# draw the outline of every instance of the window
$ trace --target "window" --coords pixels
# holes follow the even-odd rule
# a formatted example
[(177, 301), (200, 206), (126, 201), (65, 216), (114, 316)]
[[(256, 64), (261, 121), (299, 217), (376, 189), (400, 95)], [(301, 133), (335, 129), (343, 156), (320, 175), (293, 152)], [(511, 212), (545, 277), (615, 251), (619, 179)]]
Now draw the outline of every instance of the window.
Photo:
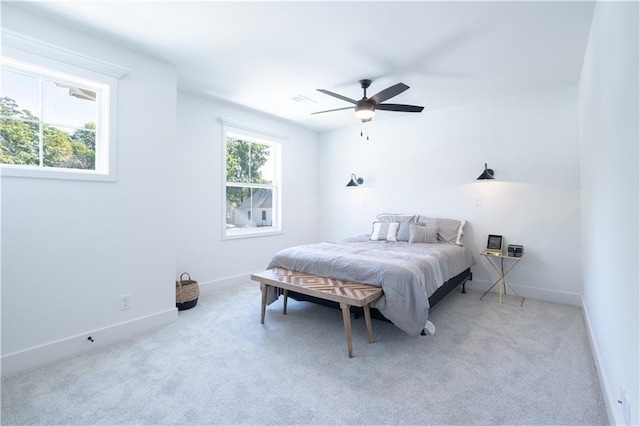
[[(3, 50), (0, 59), (2, 85), (0, 89), (0, 163), (2, 167), (2, 175), (11, 176), (98, 180), (115, 180), (115, 139), (116, 121), (115, 113), (117, 80), (109, 74), (120, 77), (128, 71), (71, 52), (3, 31)], [(108, 73), (96, 72), (92, 69)]]
[(223, 119), (224, 172), (224, 238), (236, 238), (276, 234), (281, 232), (281, 186), (280, 182), (281, 168), (281, 137), (267, 130)]

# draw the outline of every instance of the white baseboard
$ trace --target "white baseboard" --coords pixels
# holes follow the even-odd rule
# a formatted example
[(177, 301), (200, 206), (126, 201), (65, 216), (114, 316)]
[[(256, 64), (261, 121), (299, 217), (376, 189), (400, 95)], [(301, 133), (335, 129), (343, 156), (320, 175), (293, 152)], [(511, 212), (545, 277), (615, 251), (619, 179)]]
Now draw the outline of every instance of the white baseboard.
[(227, 290), (243, 285), (249, 285), (253, 282), (255, 284), (257, 289), (259, 284), (256, 282), (251, 281), (250, 277), (251, 273), (245, 273), (236, 275), (215, 280), (206, 282), (199, 283), (200, 293), (206, 293), (214, 291)]
[[(166, 311), (100, 329), (94, 330), (42, 345), (2, 356), (1, 361), (1, 376), (6, 377), (21, 371), (39, 366), (93, 350), (156, 329), (173, 322), (178, 319), (178, 312), (175, 307)], [(89, 341), (89, 337), (93, 338), (93, 342)]]
[[(526, 298), (551, 302), (576, 306), (582, 306), (582, 299), (580, 294), (531, 287), (516, 285), (509, 283), (516, 292), (519, 295)], [(493, 282), (472, 279), (474, 280), (467, 281), (466, 287), (474, 290), (483, 292), (489, 289)], [(498, 284), (492, 290), (492, 292), (498, 292)], [(512, 294), (511, 293), (508, 289), (508, 294)]]
[(588, 335), (597, 372), (605, 404), (610, 425), (623, 425), (624, 421), (618, 408), (617, 398), (609, 385), (604, 367), (602, 363), (599, 349), (596, 341), (594, 338), (594, 334), (590, 319), (589, 313), (583, 298), (582, 298), (582, 311), (587, 330)]

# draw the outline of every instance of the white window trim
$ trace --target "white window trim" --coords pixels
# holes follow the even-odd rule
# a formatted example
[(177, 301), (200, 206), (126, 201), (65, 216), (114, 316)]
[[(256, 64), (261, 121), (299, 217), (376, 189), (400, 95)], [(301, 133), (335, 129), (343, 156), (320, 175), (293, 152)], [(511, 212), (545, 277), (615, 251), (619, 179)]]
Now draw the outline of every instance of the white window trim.
[[(289, 137), (278, 132), (223, 117), (219, 117), (219, 121), (222, 125), (222, 227), (222, 240), (229, 240), (278, 235), (283, 234), (282, 225), (282, 144)], [(277, 207), (276, 214), (272, 217), (276, 225), (268, 228), (256, 228), (234, 229), (230, 234), (226, 228), (226, 210), (227, 168), (226, 164), (227, 146), (227, 132), (246, 134), (245, 135), (276, 144), (279, 148), (277, 155), (276, 174), (274, 177), (276, 187), (274, 196), (275, 200), (274, 202)], [(250, 187), (260, 187), (260, 184), (251, 184)]]
[(69, 50), (40, 41), (10, 30), (2, 29), (2, 56), (17, 61), (33, 65), (37, 68), (42, 68), (63, 74), (100, 83), (108, 87), (107, 94), (106, 110), (101, 112), (103, 122), (108, 118), (108, 127), (102, 129), (108, 141), (108, 149), (102, 153), (104, 171), (96, 170), (83, 170), (33, 166), (11, 165), (4, 164), (0, 165), (0, 176), (101, 181), (115, 181), (117, 168), (117, 107), (118, 79), (129, 73), (128, 69), (115, 65)]

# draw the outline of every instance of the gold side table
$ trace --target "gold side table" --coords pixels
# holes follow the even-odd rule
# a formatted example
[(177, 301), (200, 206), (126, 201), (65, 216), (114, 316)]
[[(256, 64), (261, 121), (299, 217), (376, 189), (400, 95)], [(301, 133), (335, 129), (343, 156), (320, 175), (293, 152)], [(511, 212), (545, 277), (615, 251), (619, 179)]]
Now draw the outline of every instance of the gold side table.
[[(513, 293), (513, 294), (521, 300), (521, 308), (523, 305), (525, 298), (518, 295), (517, 294), (506, 280), (506, 276), (523, 257), (518, 257), (508, 256), (498, 252), (492, 252), (485, 250), (480, 254), (487, 259), (489, 263), (499, 275), (499, 277), (493, 284), (480, 298), (481, 301), (496, 285), (500, 284), (499, 298), (499, 302), (501, 305), (503, 295), (507, 295), (507, 286)], [(509, 267), (505, 270), (505, 264), (504, 266), (505, 259), (513, 261)]]

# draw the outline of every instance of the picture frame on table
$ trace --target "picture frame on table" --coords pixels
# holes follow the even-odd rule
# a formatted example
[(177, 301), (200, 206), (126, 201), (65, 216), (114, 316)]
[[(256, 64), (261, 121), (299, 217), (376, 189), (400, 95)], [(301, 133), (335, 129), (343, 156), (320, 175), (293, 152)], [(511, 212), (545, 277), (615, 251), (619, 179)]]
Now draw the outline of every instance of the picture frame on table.
[(490, 234), (488, 236), (487, 247), (487, 251), (496, 253), (500, 252), (501, 253), (502, 251), (503, 239), (502, 235)]

